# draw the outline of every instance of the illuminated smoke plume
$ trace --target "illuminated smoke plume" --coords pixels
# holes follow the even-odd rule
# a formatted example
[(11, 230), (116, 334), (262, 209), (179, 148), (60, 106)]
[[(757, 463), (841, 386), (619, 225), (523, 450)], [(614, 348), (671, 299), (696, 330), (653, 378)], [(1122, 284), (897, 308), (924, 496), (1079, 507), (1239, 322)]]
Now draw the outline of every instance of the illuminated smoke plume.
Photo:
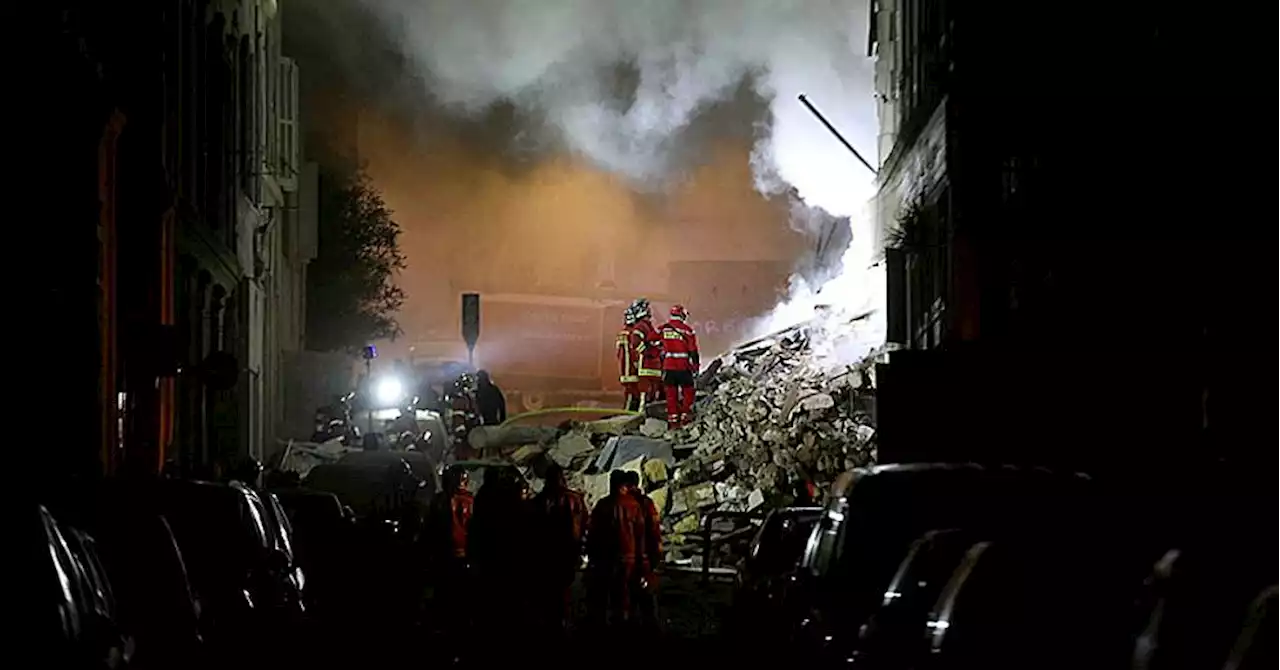
[[(691, 122), (709, 107), (730, 97), (746, 80), (769, 105), (768, 118), (761, 120), (751, 161), (759, 191), (773, 196), (790, 186), (806, 204), (852, 221), (852, 242), (843, 257), (843, 272), (816, 288), (794, 279), (791, 297), (761, 327), (784, 326), (810, 317), (819, 302), (854, 312), (877, 308), (884, 290), (872, 264), (874, 232), (868, 203), (874, 192), (872, 175), (796, 100), (804, 92), (842, 133), (873, 162), (877, 130), (873, 92), (873, 64), (866, 56), (869, 0), (367, 0), (365, 4), (399, 40), (436, 102), (465, 115), (476, 115), (498, 102), (511, 102), (545, 121), (566, 147), (605, 168), (640, 181), (660, 180), (669, 168), (669, 157)], [(617, 92), (619, 68), (634, 72), (634, 91)], [(793, 217), (793, 225), (803, 229), (809, 217)]]

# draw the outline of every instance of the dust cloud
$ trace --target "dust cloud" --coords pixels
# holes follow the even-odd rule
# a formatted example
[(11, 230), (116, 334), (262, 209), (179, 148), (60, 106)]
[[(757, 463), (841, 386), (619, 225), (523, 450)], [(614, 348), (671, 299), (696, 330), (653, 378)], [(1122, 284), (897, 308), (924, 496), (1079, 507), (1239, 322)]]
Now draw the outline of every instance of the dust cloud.
[[(807, 236), (789, 227), (790, 205), (784, 200), (765, 200), (754, 189), (749, 144), (727, 141), (711, 146), (701, 163), (660, 194), (638, 194), (626, 179), (568, 155), (546, 157), (513, 170), (495, 155), (479, 153), (446, 127), (437, 132), (413, 133), (389, 119), (366, 111), (360, 119), (359, 153), (403, 228), (402, 244), (410, 263), (400, 280), (410, 296), (400, 318), (408, 343), (457, 339), (457, 295), (465, 290), (492, 294), (534, 294), (628, 301), (640, 294), (660, 299), (671, 294), (669, 264), (685, 261), (772, 261), (777, 271), (770, 276), (723, 279), (749, 282), (760, 294), (758, 311), (741, 317), (759, 316), (781, 297), (787, 274), (812, 244)], [(712, 295), (679, 295), (694, 311), (711, 309)]]
[[(318, 18), (306, 40), (343, 63), (328, 89), (345, 88), (345, 103), (359, 110), (357, 150), (402, 223), (410, 268), (401, 279), (410, 296), (402, 319), (408, 342), (455, 338), (458, 291), (568, 295), (619, 300), (645, 295), (689, 301), (694, 312), (720, 298), (672, 287), (671, 262), (765, 261), (764, 270), (747, 273), (758, 299), (743, 317), (766, 315), (754, 327), (771, 328), (808, 317), (820, 302), (862, 311), (878, 301), (876, 270), (869, 270), (876, 242), (867, 205), (873, 192), (872, 177), (795, 98), (804, 92), (856, 146), (872, 152), (877, 131), (872, 93), (872, 63), (866, 56), (868, 0), (703, 0), (547, 0), (540, 2), (485, 0), (310, 0), (305, 11)], [(741, 276), (727, 276), (723, 284), (741, 283)]]

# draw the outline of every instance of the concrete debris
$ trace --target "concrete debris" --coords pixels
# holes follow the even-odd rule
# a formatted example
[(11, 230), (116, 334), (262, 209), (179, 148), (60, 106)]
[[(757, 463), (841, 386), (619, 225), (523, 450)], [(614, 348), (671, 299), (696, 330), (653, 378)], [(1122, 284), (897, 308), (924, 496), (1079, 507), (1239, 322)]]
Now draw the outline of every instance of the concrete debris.
[(720, 500), (717, 494), (716, 484), (712, 482), (703, 482), (703, 483), (685, 487), (676, 491), (671, 512), (676, 515), (693, 512), (703, 508), (716, 506)]
[(663, 486), (649, 492), (650, 498), (654, 501), (655, 505), (658, 510), (660, 515), (664, 515), (668, 500), (669, 494), (669, 487)]
[(670, 532), (677, 535), (684, 536), (697, 533), (700, 530), (698, 517), (693, 515), (687, 515), (670, 524)]
[(832, 352), (840, 350), (841, 324), (804, 324), (752, 341), (711, 362), (697, 378), (699, 396), (693, 424), (668, 432), (660, 402), (649, 403), (644, 416), (629, 415), (573, 424), (549, 437), (543, 429), (479, 436), (485, 444), (531, 444), (505, 456), (538, 471), (539, 454), (565, 468), (571, 485), (583, 492), (590, 506), (609, 494), (609, 472), (617, 468), (641, 473), (643, 486), (660, 508), (669, 561), (700, 564), (706, 515), (719, 512), (709, 527), (713, 560), (731, 563), (740, 558), (735, 552), (752, 534), (761, 513), (793, 502), (798, 483), (809, 482), (824, 492), (840, 473), (876, 461), (874, 352), (852, 365), (841, 364)]
[(655, 458), (651, 458), (643, 462), (642, 469), (643, 476), (646, 480), (655, 484), (665, 484), (668, 479), (668, 470), (667, 463), (663, 460)]
[(475, 450), (495, 449), (507, 446), (519, 446), (531, 444), (540, 444), (555, 440), (559, 433), (557, 429), (551, 427), (510, 425), (500, 426), (479, 426), (473, 429), (468, 435), (468, 443)]
[(645, 417), (638, 414), (625, 414), (580, 424), (581, 431), (588, 435), (611, 435), (615, 436), (637, 432), (645, 421)]
[(658, 460), (670, 465), (675, 465), (675, 458), (672, 446), (669, 441), (637, 435), (628, 435), (610, 439), (601, 455), (596, 459), (596, 468), (600, 471), (618, 468), (620, 463), (628, 462), (638, 457), (642, 457), (647, 460)]
[[(678, 437), (696, 443), (691, 453), (680, 461), (671, 479), (679, 484), (664, 522), (668, 534), (694, 537), (702, 533), (701, 519), (713, 511), (745, 513), (791, 503), (795, 482), (808, 481), (824, 492), (841, 472), (873, 463), (876, 455), (874, 417), (874, 357), (868, 357), (853, 365), (834, 365), (815, 351), (811, 328), (797, 327), (744, 345), (722, 357), (698, 380), (703, 394), (696, 408), (694, 424), (684, 429)], [(699, 559), (697, 546), (670, 542), (668, 560)], [(723, 535), (712, 528), (713, 545)], [(832, 340), (832, 332), (823, 333), (823, 343)]]
[(665, 435), (668, 429), (666, 421), (653, 418), (646, 418), (643, 422), (639, 429), (640, 434), (652, 438), (659, 438)]
[(528, 463), (536, 457), (545, 452), (542, 447), (535, 445), (525, 445), (518, 448), (510, 457), (511, 462), (520, 465), (524, 465)]
[(570, 468), (575, 458), (594, 452), (596, 448), (588, 438), (580, 433), (571, 432), (561, 436), (548, 454), (551, 459), (565, 469)]
[(644, 460), (644, 456), (638, 456), (632, 460), (622, 464), (617, 469), (627, 472), (633, 472), (639, 475), (643, 476), (642, 467)]
[(294, 473), (304, 479), (315, 466), (324, 464), (335, 463), (347, 454), (358, 450), (343, 445), (341, 439), (336, 439), (322, 443), (303, 442), (290, 440), (286, 443), (280, 458), (279, 470)]
[(589, 475), (582, 477), (582, 485), (579, 487), (583, 494), (586, 502), (590, 507), (594, 507), (597, 502), (609, 495), (610, 491), (609, 487), (610, 473), (601, 473), (603, 474)]

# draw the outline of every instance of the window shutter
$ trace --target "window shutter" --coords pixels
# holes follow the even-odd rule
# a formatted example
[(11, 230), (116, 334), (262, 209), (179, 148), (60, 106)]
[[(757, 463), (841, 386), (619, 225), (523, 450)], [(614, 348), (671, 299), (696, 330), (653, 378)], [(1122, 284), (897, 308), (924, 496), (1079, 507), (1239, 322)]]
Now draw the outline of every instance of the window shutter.
[(293, 60), (281, 57), (278, 70), (279, 104), (277, 108), (280, 178), (291, 187), (296, 183), (300, 163), (298, 133), (298, 86), (297, 67)]

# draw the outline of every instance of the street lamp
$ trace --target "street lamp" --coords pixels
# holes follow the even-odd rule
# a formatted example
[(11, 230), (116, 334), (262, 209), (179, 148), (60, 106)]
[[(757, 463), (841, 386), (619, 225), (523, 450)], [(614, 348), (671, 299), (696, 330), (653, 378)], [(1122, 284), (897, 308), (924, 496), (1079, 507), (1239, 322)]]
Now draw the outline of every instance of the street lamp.
[(385, 407), (395, 406), (402, 399), (404, 391), (402, 383), (398, 378), (392, 377), (386, 377), (379, 380), (375, 389), (375, 397), (379, 404)]

